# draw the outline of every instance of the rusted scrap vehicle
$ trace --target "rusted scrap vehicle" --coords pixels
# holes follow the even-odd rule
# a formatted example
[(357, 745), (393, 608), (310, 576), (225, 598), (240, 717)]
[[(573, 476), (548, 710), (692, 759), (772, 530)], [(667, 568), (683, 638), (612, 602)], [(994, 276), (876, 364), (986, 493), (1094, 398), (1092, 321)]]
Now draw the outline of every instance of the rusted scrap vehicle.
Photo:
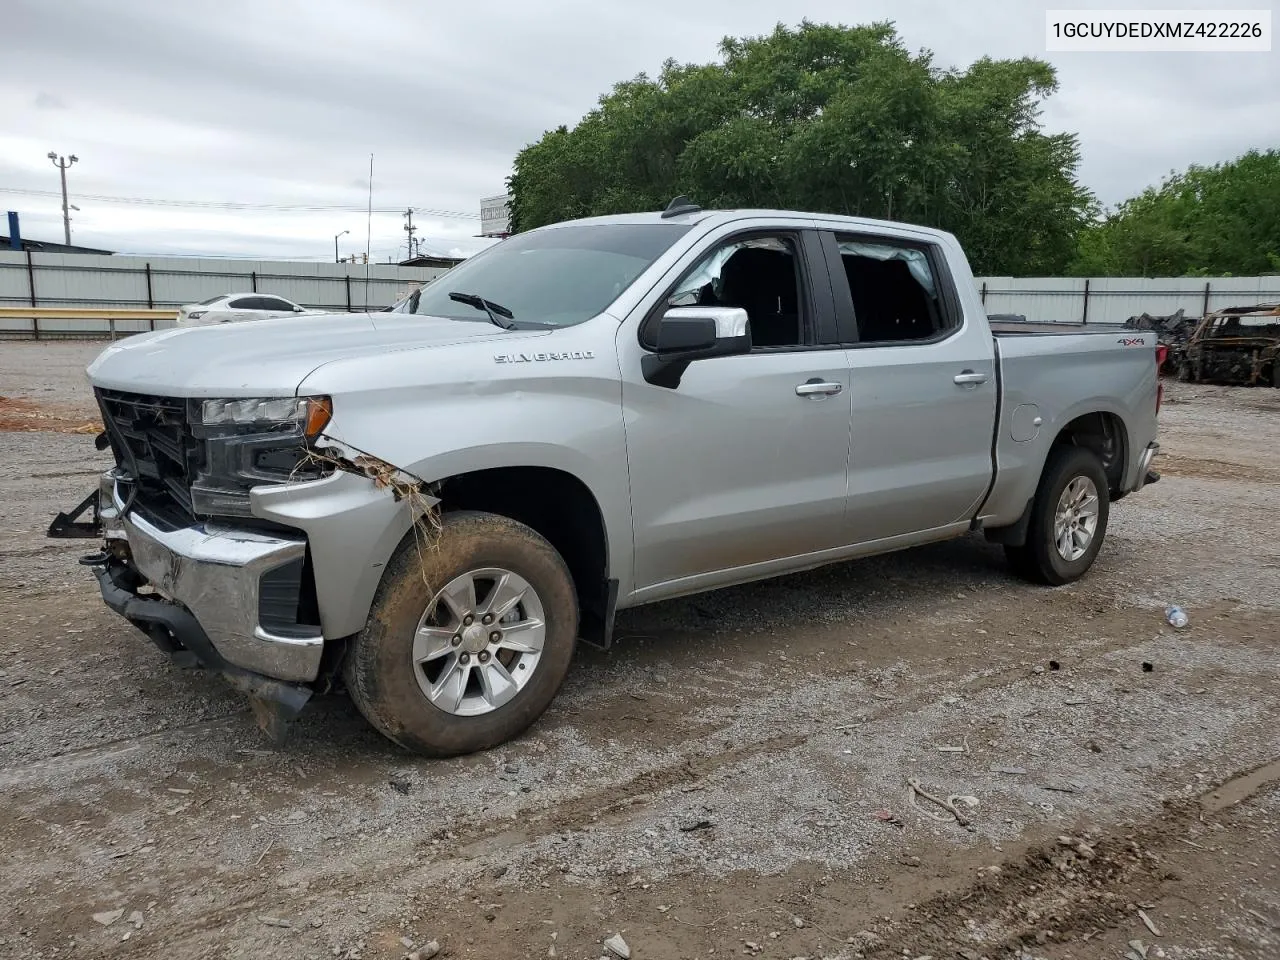
[(1153, 315), (1146, 313), (1128, 318), (1123, 326), (1128, 329), (1155, 331), (1159, 343), (1167, 346), (1166, 359), (1161, 371), (1171, 374), (1180, 368), (1187, 342), (1202, 318), (1184, 316), (1184, 310), (1180, 309), (1171, 315)]
[(1232, 307), (1207, 314), (1200, 322), (1187, 342), (1179, 367), (1179, 379), (1189, 382), (1216, 381), (1249, 385), (1268, 384), (1280, 388), (1280, 303), (1266, 303), (1249, 306)]

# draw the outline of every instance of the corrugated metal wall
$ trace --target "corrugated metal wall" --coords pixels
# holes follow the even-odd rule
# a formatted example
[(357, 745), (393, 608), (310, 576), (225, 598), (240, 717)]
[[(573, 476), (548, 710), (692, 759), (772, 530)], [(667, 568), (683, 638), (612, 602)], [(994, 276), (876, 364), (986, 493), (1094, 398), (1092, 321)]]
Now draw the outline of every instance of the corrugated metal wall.
[(1120, 324), (1130, 317), (1142, 314), (1169, 315), (1181, 308), (1189, 318), (1229, 306), (1280, 301), (1280, 275), (1246, 278), (1043, 278), (984, 277), (977, 280), (988, 314), (1022, 314), (1031, 322), (1077, 322)]
[[(392, 304), (415, 286), (447, 271), (440, 268), (411, 268), (385, 264), (369, 264), (367, 284), (365, 265), (315, 262), (130, 257), (0, 251), (0, 306), (21, 307), (34, 305), (45, 307), (173, 308), (228, 293), (254, 291), (280, 295), (310, 308), (335, 310), (379, 308)], [(1078, 322), (1119, 324), (1140, 313), (1170, 314), (1181, 308), (1189, 316), (1232, 305), (1280, 300), (1280, 275), (1248, 278), (1030, 278), (984, 277), (976, 280), (989, 314), (1020, 314), (1034, 322)], [(41, 320), (41, 330), (51, 333), (106, 333), (105, 321)], [(0, 335), (30, 332), (31, 320), (0, 318)], [(147, 320), (117, 320), (116, 328), (121, 334), (147, 329)]]
[[(366, 284), (366, 265), (318, 262), (167, 258), (0, 251), (0, 306), (17, 307), (32, 306), (59, 307), (174, 308), (229, 293), (256, 292), (282, 296), (310, 308), (337, 310), (379, 308), (392, 304), (418, 284), (447, 272), (441, 268), (414, 268), (385, 264), (369, 264)], [(90, 332), (105, 330), (103, 322), (41, 320), (41, 329), (52, 333), (79, 330)], [(0, 332), (30, 330), (30, 320), (0, 318)], [(118, 320), (119, 333), (146, 329), (148, 320)]]

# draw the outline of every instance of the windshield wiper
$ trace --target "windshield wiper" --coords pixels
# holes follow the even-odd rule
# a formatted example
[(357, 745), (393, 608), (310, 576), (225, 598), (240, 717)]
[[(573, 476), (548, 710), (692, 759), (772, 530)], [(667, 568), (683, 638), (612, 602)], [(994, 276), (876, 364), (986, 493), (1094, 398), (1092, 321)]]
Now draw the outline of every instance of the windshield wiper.
[(516, 329), (514, 322), (505, 322), (499, 317), (505, 317), (509, 321), (514, 321), (514, 314), (508, 308), (475, 294), (458, 292), (450, 292), (448, 295), (451, 300), (469, 305), (486, 312), (491, 322), (500, 327), (507, 330)]

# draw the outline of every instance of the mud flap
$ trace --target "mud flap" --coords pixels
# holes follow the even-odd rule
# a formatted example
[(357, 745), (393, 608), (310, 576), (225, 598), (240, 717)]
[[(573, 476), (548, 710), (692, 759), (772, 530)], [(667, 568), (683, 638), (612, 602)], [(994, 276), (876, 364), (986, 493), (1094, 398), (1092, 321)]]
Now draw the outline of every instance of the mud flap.
[(597, 610), (582, 609), (579, 640), (586, 644), (601, 650), (609, 650), (612, 641), (619, 585), (618, 579), (609, 579), (604, 583), (603, 609)]

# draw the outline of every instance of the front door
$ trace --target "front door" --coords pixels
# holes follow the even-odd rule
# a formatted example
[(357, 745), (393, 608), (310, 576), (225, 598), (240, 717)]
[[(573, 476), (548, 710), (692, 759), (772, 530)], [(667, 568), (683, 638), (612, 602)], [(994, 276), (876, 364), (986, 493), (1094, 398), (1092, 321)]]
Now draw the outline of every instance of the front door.
[(733, 306), (747, 309), (754, 348), (749, 354), (693, 362), (674, 389), (652, 385), (643, 379), (635, 325), (624, 324), (618, 332), (633, 513), (636, 587), (658, 595), (677, 593), (709, 574), (800, 556), (839, 545), (845, 508), (851, 383), (843, 349), (822, 342), (824, 329), (835, 333), (827, 271), (815, 233), (782, 231), (725, 237), (691, 258), (693, 262), (656, 308), (684, 305)]

